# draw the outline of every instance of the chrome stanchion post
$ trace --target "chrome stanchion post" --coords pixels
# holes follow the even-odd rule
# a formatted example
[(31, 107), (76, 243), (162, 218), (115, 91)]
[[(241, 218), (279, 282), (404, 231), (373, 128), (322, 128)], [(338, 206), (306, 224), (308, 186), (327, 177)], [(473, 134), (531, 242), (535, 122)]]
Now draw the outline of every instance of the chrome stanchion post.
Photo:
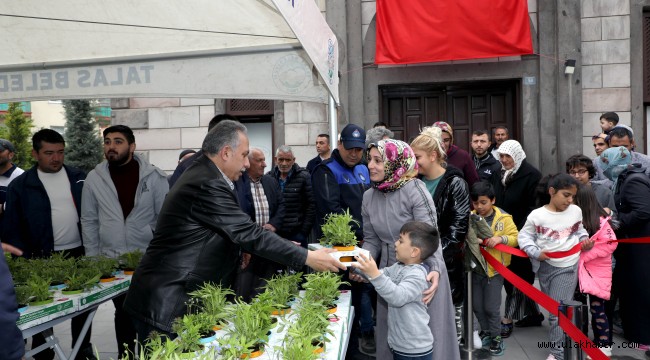
[[(559, 313), (561, 313), (568, 317), (577, 327), (581, 328), (584, 321), (584, 317), (586, 314), (585, 305), (578, 301), (571, 300), (566, 302), (561, 301), (558, 307)], [(583, 360), (583, 352), (580, 348), (575, 346), (573, 341), (565, 332), (564, 337), (564, 360)], [(559, 317), (558, 322), (559, 324)]]

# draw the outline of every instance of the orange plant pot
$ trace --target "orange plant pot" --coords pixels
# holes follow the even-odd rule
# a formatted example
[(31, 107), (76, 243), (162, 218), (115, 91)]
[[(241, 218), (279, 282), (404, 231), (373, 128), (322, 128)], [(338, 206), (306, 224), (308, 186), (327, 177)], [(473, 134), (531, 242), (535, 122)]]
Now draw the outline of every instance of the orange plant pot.
[(333, 246), (334, 249), (338, 251), (353, 251), (355, 248), (355, 246)]
[(101, 278), (100, 281), (101, 283), (105, 283), (114, 281), (116, 279), (113, 275), (113, 277), (107, 278)]
[(273, 310), (271, 313), (271, 315), (285, 315), (291, 313), (291, 308), (286, 308), (288, 309), (281, 309)]

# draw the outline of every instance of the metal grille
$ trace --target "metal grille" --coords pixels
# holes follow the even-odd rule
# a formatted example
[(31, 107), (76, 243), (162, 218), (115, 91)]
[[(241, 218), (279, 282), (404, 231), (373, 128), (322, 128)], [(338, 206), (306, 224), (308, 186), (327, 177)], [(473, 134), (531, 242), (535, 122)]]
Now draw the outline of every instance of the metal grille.
[(650, 102), (650, 12), (644, 12), (643, 15), (643, 102), (647, 103)]
[(246, 99), (231, 99), (227, 101), (227, 112), (233, 115), (239, 116), (252, 115), (273, 115), (273, 102), (270, 100)]

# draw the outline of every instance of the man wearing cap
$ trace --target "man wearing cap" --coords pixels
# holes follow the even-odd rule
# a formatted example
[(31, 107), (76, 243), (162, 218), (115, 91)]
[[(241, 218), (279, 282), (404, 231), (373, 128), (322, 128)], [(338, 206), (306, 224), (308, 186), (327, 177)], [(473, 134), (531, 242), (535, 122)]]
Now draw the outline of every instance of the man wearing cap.
[(24, 172), (24, 170), (16, 166), (12, 161), (15, 155), (15, 148), (11, 142), (4, 139), (0, 139), (0, 222), (4, 211), (4, 204), (6, 200), (6, 196), (7, 188), (13, 180)]
[[(352, 224), (357, 239), (362, 242), (363, 236), (363, 225), (361, 211), (363, 194), (370, 186), (370, 179), (367, 167), (361, 164), (364, 152), (366, 136), (364, 129), (354, 124), (348, 124), (341, 132), (337, 147), (332, 153), (330, 158), (324, 161), (315, 168), (312, 174), (312, 188), (316, 205), (316, 234), (318, 239), (323, 235), (320, 227), (324, 222), (326, 216), (331, 213), (344, 213), (347, 209), (358, 224)], [(354, 323), (355, 329), (352, 334), (350, 348), (355, 350), (356, 334), (356, 325), (360, 323), (361, 338), (359, 349), (362, 353), (375, 355), (375, 347), (370, 297), (366, 298), (368, 289), (363, 288), (364, 284), (352, 282), (353, 289), (352, 294), (353, 304), (357, 310)]]
[(447, 154), (447, 163), (455, 167), (463, 172), (463, 177), (470, 188), (475, 182), (479, 181), (479, 177), (473, 161), (468, 152), (453, 144), (453, 131), (450, 125), (446, 122), (438, 121), (432, 125), (439, 128), (442, 130), (442, 145)]

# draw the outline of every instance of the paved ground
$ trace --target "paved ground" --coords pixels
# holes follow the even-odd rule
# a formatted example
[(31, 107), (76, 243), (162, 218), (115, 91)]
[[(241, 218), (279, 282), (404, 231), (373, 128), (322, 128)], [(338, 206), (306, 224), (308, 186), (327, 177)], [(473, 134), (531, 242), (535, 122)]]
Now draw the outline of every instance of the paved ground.
[[(526, 328), (516, 328), (511, 337), (505, 340), (506, 344), (506, 351), (504, 355), (495, 359), (504, 360), (544, 360), (549, 354), (547, 350), (538, 348), (538, 342), (548, 341), (548, 321), (544, 320), (542, 327)], [(114, 309), (111, 301), (101, 305), (93, 321), (92, 343), (96, 348), (102, 360), (117, 359), (117, 346), (115, 340), (113, 320)], [(612, 359), (647, 359), (642, 351), (632, 349), (616, 348), (622, 345), (625, 340), (618, 336), (614, 337), (615, 342)], [(54, 333), (59, 339), (66, 353), (70, 353), (70, 328), (69, 323), (65, 323), (55, 328)], [(480, 353), (474, 355), (472, 359), (489, 359), (490, 357)], [(353, 359), (365, 360), (374, 359), (366, 356), (360, 356)], [(466, 353), (462, 355), (465, 359), (469, 358)]]

